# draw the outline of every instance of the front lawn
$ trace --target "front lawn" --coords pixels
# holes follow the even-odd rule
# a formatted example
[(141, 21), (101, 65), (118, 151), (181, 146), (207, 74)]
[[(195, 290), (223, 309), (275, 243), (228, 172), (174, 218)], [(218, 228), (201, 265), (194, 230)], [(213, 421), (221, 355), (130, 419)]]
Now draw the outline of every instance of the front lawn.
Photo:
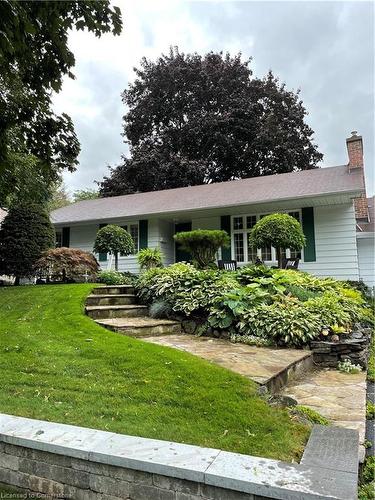
[(133, 339), (103, 329), (83, 314), (83, 302), (93, 285), (80, 285), (32, 286), (0, 289), (0, 381), (0, 412), (96, 428), (121, 433), (188, 443), (290, 461), (299, 457), (308, 436), (307, 428), (291, 420), (287, 412), (270, 407), (256, 395), (256, 385), (240, 376), (186, 353)]

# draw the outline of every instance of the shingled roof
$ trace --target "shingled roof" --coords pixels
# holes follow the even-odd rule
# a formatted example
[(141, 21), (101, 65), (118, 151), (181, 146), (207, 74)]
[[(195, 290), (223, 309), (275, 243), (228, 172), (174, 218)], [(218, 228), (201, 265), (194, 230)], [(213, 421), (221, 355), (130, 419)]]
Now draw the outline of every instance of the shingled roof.
[(358, 171), (347, 172), (349, 168), (345, 165), (335, 167), (323, 168), (217, 183), (181, 188), (89, 200), (79, 202), (63, 207), (52, 212), (52, 222), (58, 224), (111, 219), (125, 217), (135, 217), (167, 213), (192, 211), (211, 208), (231, 207), (236, 206), (258, 204), (277, 201), (346, 193), (358, 196), (364, 189), (362, 172)]

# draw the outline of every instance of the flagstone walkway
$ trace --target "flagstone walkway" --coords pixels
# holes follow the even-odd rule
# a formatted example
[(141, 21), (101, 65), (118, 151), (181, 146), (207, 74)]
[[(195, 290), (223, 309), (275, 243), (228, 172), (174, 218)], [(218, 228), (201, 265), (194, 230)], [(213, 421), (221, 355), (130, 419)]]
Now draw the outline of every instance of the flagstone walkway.
[(350, 374), (340, 372), (334, 369), (323, 369), (311, 372), (303, 379), (293, 381), (282, 391), (283, 395), (289, 396), (297, 400), (299, 404), (307, 406), (318, 412), (327, 418), (335, 425), (342, 427), (359, 430), (360, 443), (364, 443), (365, 437), (366, 393), (366, 373)]
[(286, 378), (294, 373), (301, 366), (305, 366), (310, 360), (311, 355), (310, 351), (291, 349), (264, 348), (237, 343), (232, 343), (226, 340), (183, 334), (179, 335), (150, 336), (141, 338), (145, 341), (174, 348), (191, 353), (238, 373), (252, 380), (261, 385), (268, 385), (274, 379), (282, 376)]
[[(226, 340), (182, 334), (145, 337), (142, 340), (192, 353), (240, 374), (262, 385), (270, 386), (275, 379), (279, 381), (270, 388), (277, 391), (282, 385), (288, 384), (279, 392), (283, 395), (289, 396), (296, 400), (298, 404), (307, 406), (329, 419), (332, 424), (339, 426), (358, 430), (361, 444), (365, 442), (366, 386), (366, 373), (352, 374), (342, 373), (334, 369), (312, 369), (311, 353), (305, 350), (265, 348), (230, 343)], [(364, 457), (364, 449), (362, 445), (360, 451), (360, 459)]]

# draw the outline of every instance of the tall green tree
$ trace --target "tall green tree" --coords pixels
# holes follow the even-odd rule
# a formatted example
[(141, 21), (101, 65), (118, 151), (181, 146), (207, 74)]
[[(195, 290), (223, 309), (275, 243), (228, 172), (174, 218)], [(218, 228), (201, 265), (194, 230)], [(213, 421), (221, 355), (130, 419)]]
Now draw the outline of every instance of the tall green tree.
[(34, 266), (36, 262), (41, 256), (44, 251), (54, 246), (54, 231), (49, 219), (48, 215), (40, 205), (26, 204), (12, 205), (3, 221), (0, 230), (0, 274), (14, 276), (16, 285), (20, 283), (20, 278), (31, 277), (34, 275)]
[[(1, 0), (0, 5), (0, 184), (4, 176), (8, 176), (12, 166), (9, 160), (10, 152), (20, 152), (35, 155), (56, 180), (63, 169), (74, 170), (77, 164), (77, 157), (80, 149), (71, 118), (64, 113), (58, 117), (51, 109), (51, 92), (60, 92), (64, 75), (74, 78), (72, 71), (75, 63), (74, 55), (68, 48), (68, 34), (71, 29), (92, 31), (98, 37), (107, 32), (117, 35), (121, 32), (122, 25), (120, 8), (111, 6), (109, 0), (87, 1), (29, 1)], [(0, 206), (8, 193), (3, 189)]]
[(88, 200), (96, 199), (100, 196), (98, 190), (92, 189), (83, 189), (81, 190), (76, 190), (73, 194), (73, 201), (76, 202)]
[(128, 109), (124, 117), (124, 134), (129, 145), (130, 153), (100, 184), (101, 196), (108, 196), (184, 186), (315, 168), (322, 157), (312, 139), (313, 131), (305, 122), (306, 112), (298, 92), (289, 91), (271, 72), (261, 79), (253, 77), (249, 60), (243, 60), (240, 54), (232, 57), (228, 54), (210, 52), (205, 55), (180, 53), (176, 47), (155, 61), (143, 59), (136, 73), (135, 81), (123, 92), (123, 102)]

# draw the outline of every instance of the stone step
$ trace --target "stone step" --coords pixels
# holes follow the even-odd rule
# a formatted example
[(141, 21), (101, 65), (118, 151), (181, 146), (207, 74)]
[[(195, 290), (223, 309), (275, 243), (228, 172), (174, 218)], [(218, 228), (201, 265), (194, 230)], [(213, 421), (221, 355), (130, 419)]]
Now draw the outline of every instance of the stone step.
[(136, 301), (136, 296), (133, 294), (127, 294), (104, 294), (103, 295), (95, 294), (89, 295), (86, 300), (86, 306), (93, 306), (116, 305), (125, 305), (134, 304)]
[(131, 285), (112, 285), (110, 286), (101, 286), (97, 287), (92, 290), (92, 294), (105, 295), (131, 294), (135, 293), (134, 292), (134, 287)]
[(129, 305), (114, 305), (92, 306), (86, 306), (86, 314), (90, 317), (94, 319), (121, 318), (144, 316), (148, 315), (148, 310), (146, 306), (134, 304)]
[(181, 333), (181, 326), (180, 322), (164, 319), (155, 319), (145, 316), (140, 317), (124, 318), (100, 319), (96, 320), (98, 324), (110, 330), (127, 335), (135, 337), (142, 337), (175, 334)]

